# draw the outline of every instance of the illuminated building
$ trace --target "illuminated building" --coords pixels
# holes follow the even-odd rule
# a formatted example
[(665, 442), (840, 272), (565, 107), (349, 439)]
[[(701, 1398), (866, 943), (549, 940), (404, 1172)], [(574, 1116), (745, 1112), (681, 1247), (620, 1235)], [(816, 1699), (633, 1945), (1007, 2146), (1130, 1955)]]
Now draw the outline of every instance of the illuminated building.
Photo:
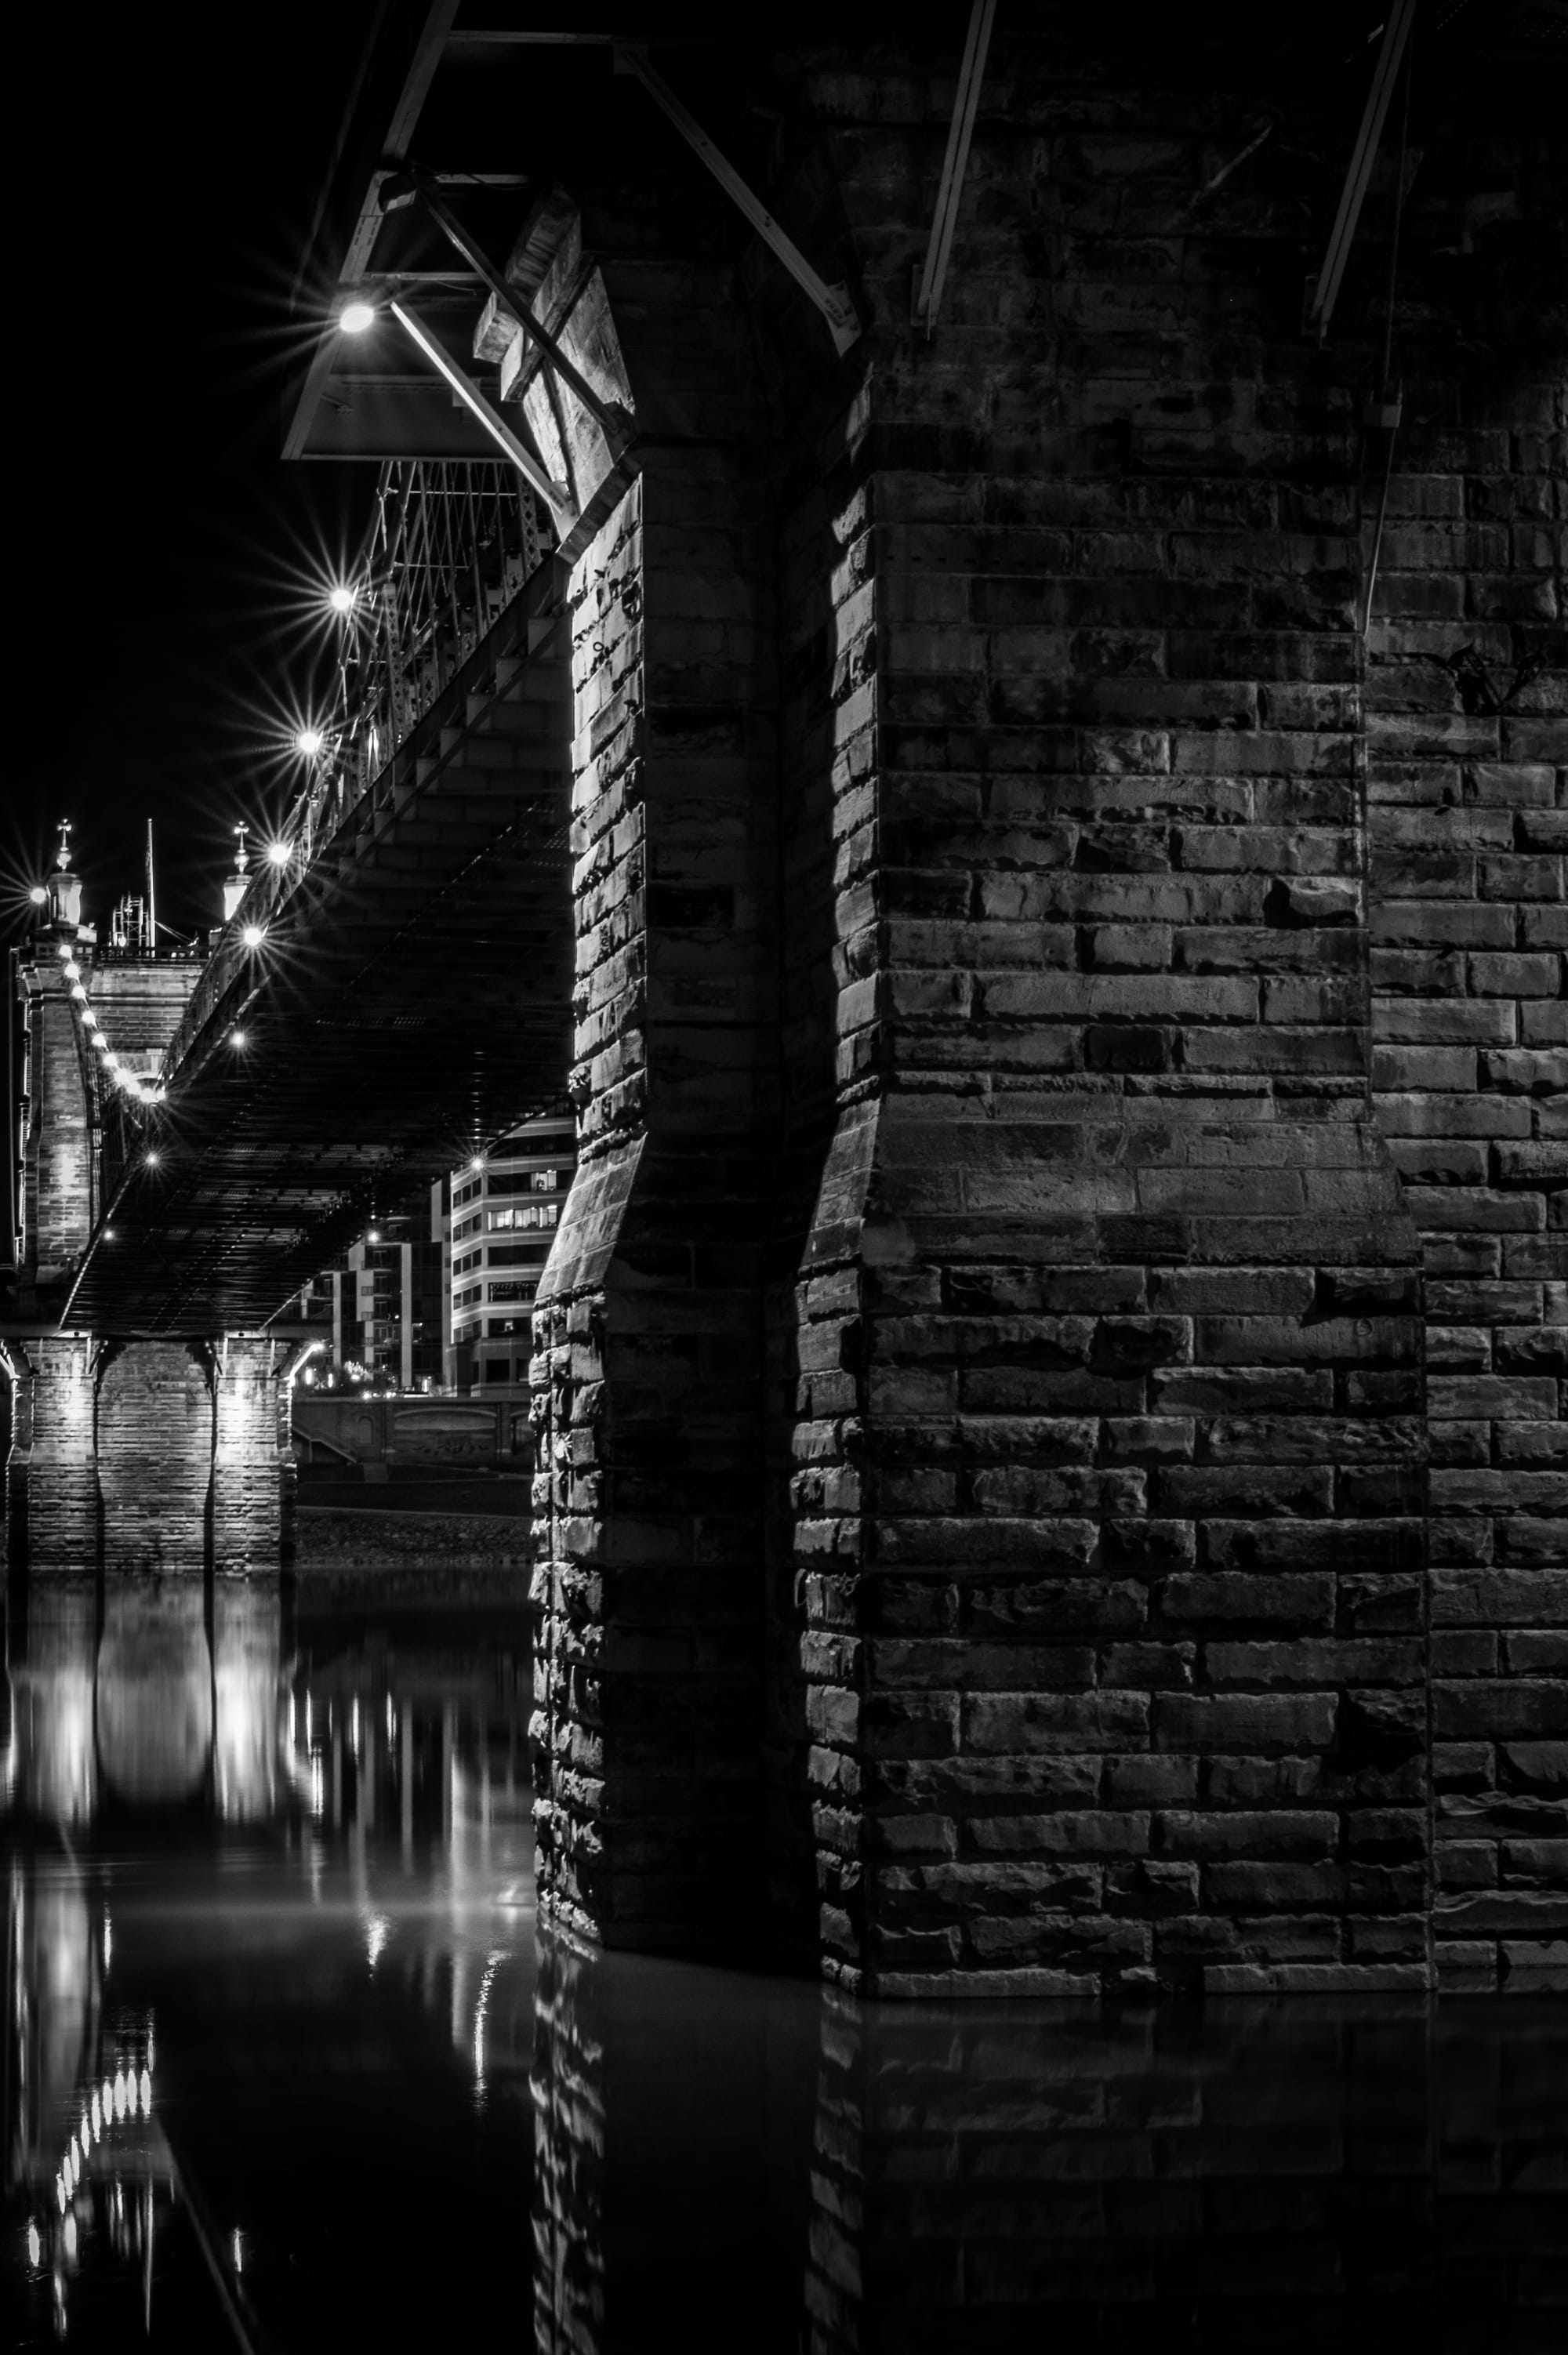
[(434, 1386), (443, 1380), (443, 1259), (439, 1232), (430, 1241), (420, 1235), (422, 1215), (406, 1208), (381, 1215), (348, 1250), (342, 1263), (312, 1281), (297, 1297), (300, 1318), (324, 1344), (319, 1376), (328, 1383), (367, 1381), (373, 1387), (411, 1390)]
[(564, 1112), (519, 1124), (491, 1153), (475, 1157), (432, 1189), (432, 1231), (443, 1241), (444, 1373), (447, 1386), (465, 1392), (477, 1384), (527, 1384), (533, 1304), (575, 1164), (574, 1124)]

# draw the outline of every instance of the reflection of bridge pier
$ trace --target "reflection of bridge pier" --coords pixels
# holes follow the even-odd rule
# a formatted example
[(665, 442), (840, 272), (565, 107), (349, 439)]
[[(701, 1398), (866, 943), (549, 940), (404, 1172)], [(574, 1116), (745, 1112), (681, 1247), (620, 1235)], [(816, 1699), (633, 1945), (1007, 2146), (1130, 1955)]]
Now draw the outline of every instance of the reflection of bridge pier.
[(201, 1578), (98, 1582), (78, 1576), (37, 1582), (7, 1630), (7, 1667), (12, 1692), (11, 1789), (14, 1801), (28, 1815), (70, 1827), (88, 1826), (106, 1800), (138, 1807), (210, 1799), (225, 1821), (253, 1820), (270, 1812), (277, 1793), (278, 1695), (281, 1663), (280, 1595), (277, 1582), (218, 1580), (209, 1594)]

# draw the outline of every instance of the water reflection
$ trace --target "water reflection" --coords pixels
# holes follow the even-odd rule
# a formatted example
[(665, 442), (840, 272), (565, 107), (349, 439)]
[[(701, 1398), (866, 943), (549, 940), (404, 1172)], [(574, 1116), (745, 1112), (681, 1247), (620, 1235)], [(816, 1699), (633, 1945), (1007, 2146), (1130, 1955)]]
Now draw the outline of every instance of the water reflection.
[[(350, 2326), (332, 2254), (347, 2182), (378, 2182), (387, 2150), (425, 2176), (431, 2160), (425, 2089), (400, 2084), (392, 2133), (368, 2129), (364, 2097), (339, 2104), (337, 2077), (457, 2067), (457, 2135), (507, 2087), (525, 2123), (532, 2019), (531, 1855), (524, 1731), (529, 1630), (525, 1621), (467, 1640), (290, 1622), (277, 1582), (49, 1581), (10, 1599), (5, 1633), (5, 2199), (11, 2226), (6, 2306), (20, 2276), (29, 2343), (69, 2334), (91, 2345), (135, 2327), (167, 2344), (216, 2346), (310, 2343), (337, 2303)], [(295, 2079), (291, 2132), (328, 2149), (347, 2123), (352, 2140), (319, 2189), (322, 2247), (299, 2257), (295, 2191), (311, 2163), (272, 2147), (265, 2104), (259, 2147), (248, 2147), (256, 2070)], [(155, 2071), (174, 2099), (150, 2104), (158, 2036), (172, 2040), (173, 2062)]]
[(815, 1987), (582, 1950), (535, 1929), (527, 1776), (528, 1628), (289, 1625), (275, 1593), (235, 1588), (197, 1614), (166, 1592), (144, 1616), (62, 1590), (7, 1631), (13, 1700), (5, 1846), (5, 2118), (7, 2297), (19, 2287), (23, 2342), (317, 2348), (532, 2339), (539, 2355), (639, 2355), (650, 2345), (870, 2355), (1050, 2345), (1242, 2350), (1402, 2344), (1418, 2329), (1435, 2350), (1561, 2345), (1568, 2019), (1548, 2003), (1282, 2002), (1099, 2014), (1055, 2005), (866, 2007)]
[(270, 1813), (275, 1800), (282, 1605), (277, 1582), (220, 1582), (210, 1594), (199, 1579), (152, 1579), (110, 1582), (64, 1578), (37, 1582), (24, 1602), (14, 1595), (7, 1617), (6, 1668), (11, 1705), (5, 1774), (6, 1796), (22, 1813), (67, 1828), (85, 1828), (106, 1804), (142, 1808), (211, 1802), (223, 1820), (237, 1821)]

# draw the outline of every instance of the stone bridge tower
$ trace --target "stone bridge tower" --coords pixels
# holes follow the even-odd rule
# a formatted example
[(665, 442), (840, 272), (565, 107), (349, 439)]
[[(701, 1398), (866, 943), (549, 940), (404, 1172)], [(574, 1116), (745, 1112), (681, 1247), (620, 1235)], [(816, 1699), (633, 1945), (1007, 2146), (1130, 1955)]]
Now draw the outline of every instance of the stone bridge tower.
[(265, 1337), (196, 1335), (175, 1340), (74, 1327), (69, 1319), (73, 1281), (91, 1231), (113, 1194), (130, 1137), (117, 1102), (122, 1090), (150, 1088), (205, 962), (199, 952), (106, 944), (80, 920), (81, 888), (63, 847), (34, 936), (14, 959), (25, 1046), (18, 1107), (18, 1292), (0, 1341), (11, 1386), (11, 1442), (6, 1471), (6, 1530), (9, 1564), (46, 1572), (275, 1570), (284, 1540), (287, 1489), (285, 1345)]

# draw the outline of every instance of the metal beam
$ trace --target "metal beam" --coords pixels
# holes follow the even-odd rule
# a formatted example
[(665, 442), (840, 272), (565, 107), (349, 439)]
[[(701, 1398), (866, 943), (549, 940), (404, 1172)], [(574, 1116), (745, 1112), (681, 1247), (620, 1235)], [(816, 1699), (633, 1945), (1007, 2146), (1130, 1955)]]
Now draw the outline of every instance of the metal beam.
[(618, 41), (613, 52), (615, 71), (631, 73), (640, 81), (823, 315), (840, 356), (850, 348), (861, 333), (860, 323), (844, 284), (827, 285), (654, 68), (642, 47)]
[(525, 301), (462, 225), (422, 174), (403, 175), (382, 188), (382, 202), (389, 209), (416, 196), (453, 245), (494, 293), (499, 305), (528, 333), (600, 425), (609, 442), (613, 457), (618, 457), (635, 429), (635, 421), (619, 403), (607, 403), (587, 381), (557, 340), (541, 325)]
[(456, 366), (411, 305), (394, 298), (389, 307), (407, 334), (534, 489), (559, 513), (570, 508), (571, 499), (568, 488), (549, 476), (538, 454), (530, 452), (463, 370)]
[(930, 336), (939, 308), (964, 183), (996, 10), (996, 0), (974, 0), (955, 94), (955, 104), (927, 254), (914, 305), (915, 319)]
[[(327, 182), (318, 198), (306, 243), (306, 255), (314, 255), (334, 226), (329, 218), (339, 197), (358, 208), (347, 233), (340, 259), (325, 273), (337, 287), (359, 281), (367, 270), (381, 217), (378, 198), (381, 181), (404, 158), (457, 13), (458, 0), (431, 0), (421, 16), (417, 0), (409, 0), (399, 12), (405, 38), (404, 63), (389, 88), (381, 78), (383, 58), (391, 59), (397, 27), (382, 10), (364, 48), (347, 112), (338, 136)], [(301, 458), (333, 364), (335, 332), (323, 335), (305, 371), (285, 435), (283, 455), (290, 460)], [(290, 308), (295, 315), (314, 306), (315, 292), (308, 261), (294, 282)], [(385, 104), (386, 112), (367, 122), (356, 118)]]
[(1325, 258), (1308, 298), (1306, 325), (1316, 331), (1319, 345), (1325, 340), (1360, 218), (1388, 109), (1414, 16), (1416, 0), (1393, 0)]

